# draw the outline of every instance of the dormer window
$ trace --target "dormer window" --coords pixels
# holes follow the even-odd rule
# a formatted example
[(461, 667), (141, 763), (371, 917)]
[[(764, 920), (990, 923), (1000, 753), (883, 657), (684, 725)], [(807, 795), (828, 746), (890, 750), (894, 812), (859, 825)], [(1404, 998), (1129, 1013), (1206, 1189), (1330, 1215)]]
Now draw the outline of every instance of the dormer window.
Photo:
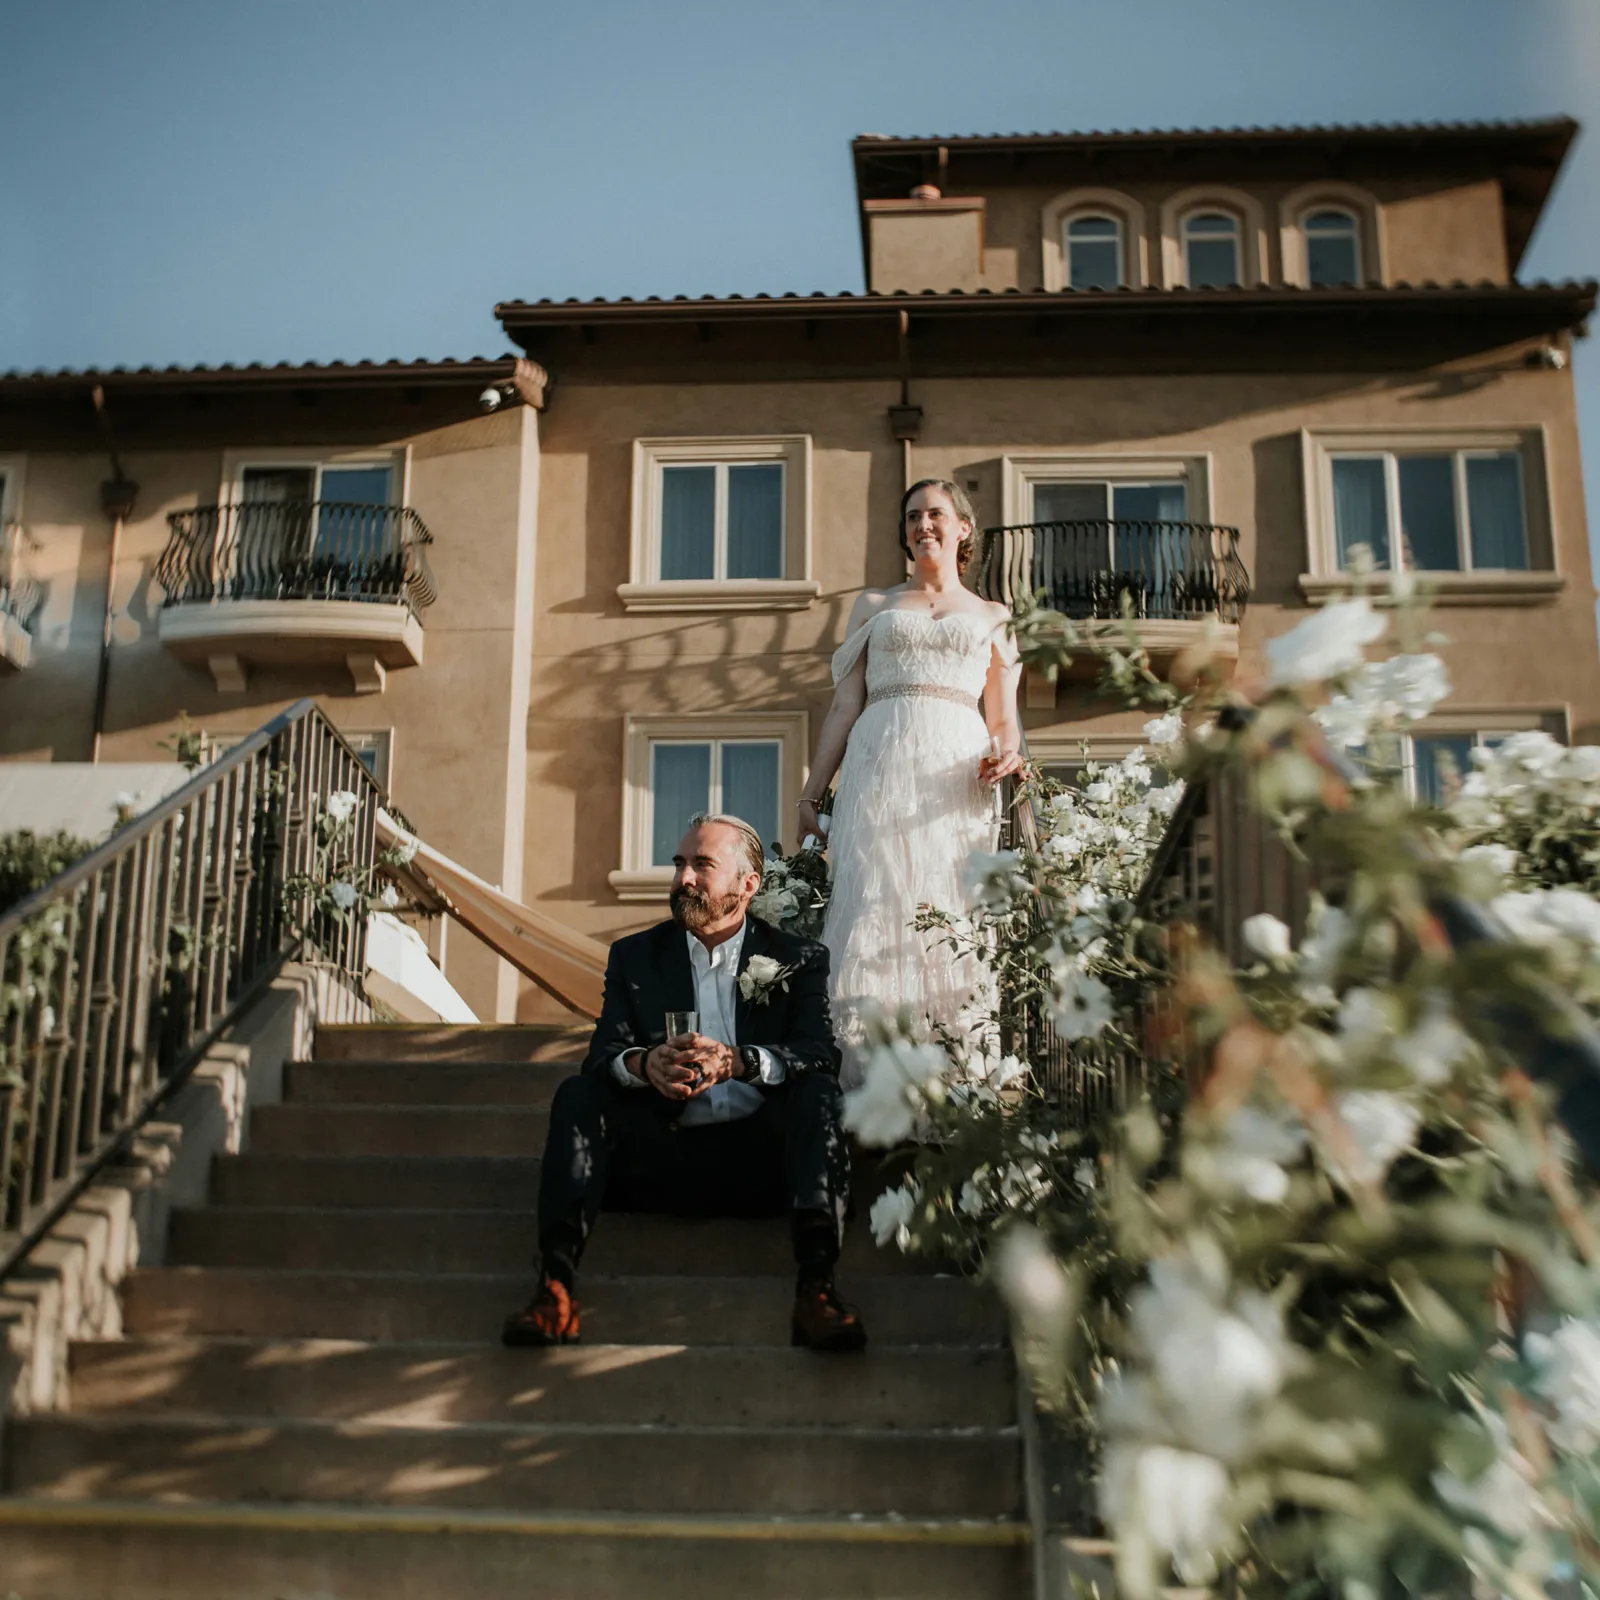
[(1121, 223), (1109, 215), (1080, 215), (1068, 221), (1065, 232), (1065, 247), (1068, 287), (1074, 290), (1115, 289), (1125, 284), (1124, 253)]
[(1353, 213), (1342, 209), (1319, 209), (1306, 215), (1303, 222), (1307, 276), (1310, 287), (1354, 285), (1362, 281), (1359, 225)]
[(1186, 216), (1182, 226), (1182, 241), (1187, 285), (1191, 288), (1223, 288), (1236, 286), (1242, 282), (1240, 225), (1238, 219), (1223, 212), (1202, 211)]

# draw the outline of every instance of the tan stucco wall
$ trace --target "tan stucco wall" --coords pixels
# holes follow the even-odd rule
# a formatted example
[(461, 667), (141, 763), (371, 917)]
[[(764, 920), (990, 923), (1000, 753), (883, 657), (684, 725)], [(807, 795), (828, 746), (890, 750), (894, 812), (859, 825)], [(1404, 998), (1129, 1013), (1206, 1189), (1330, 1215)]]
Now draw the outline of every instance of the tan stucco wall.
[[(526, 897), (563, 921), (602, 938), (659, 920), (663, 907), (619, 902), (606, 877), (620, 862), (624, 715), (805, 708), (813, 742), (830, 697), (827, 662), (857, 591), (904, 576), (893, 527), (903, 468), (883, 415), (895, 386), (869, 383), (605, 387), (562, 385), (542, 421), (542, 487), (528, 766)], [(981, 521), (998, 522), (1003, 455), (1057, 449), (1210, 457), (1212, 520), (1237, 526), (1255, 591), (1242, 632), (1240, 680), (1260, 675), (1264, 643), (1306, 613), (1296, 582), (1307, 567), (1300, 428), (1515, 426), (1545, 430), (1559, 568), (1570, 583), (1556, 603), (1529, 610), (1495, 606), (1439, 612), (1455, 694), (1444, 710), (1523, 707), (1567, 712), (1575, 737), (1600, 740), (1600, 668), (1570, 375), (1518, 369), (1467, 383), (1306, 375), (913, 382), (912, 398), (924, 408), (924, 433), (912, 453), (912, 473), (971, 483)], [(813, 436), (813, 572), (823, 597), (806, 612), (720, 617), (625, 614), (615, 591), (628, 578), (631, 444), (635, 436), (797, 433)], [(1031, 732), (1114, 733), (1139, 727), (1146, 714), (1123, 714), (1064, 687), (1056, 711), (1027, 713)], [(541, 1001), (525, 995), (524, 1015), (538, 1015)]]
[(869, 282), (876, 291), (890, 293), (903, 289), (976, 290), (983, 282), (984, 209), (980, 203), (966, 209), (950, 209), (949, 202), (918, 210), (870, 211), (868, 215), (869, 251)]
[[(251, 732), (299, 697), (312, 695), (337, 726), (350, 731), (392, 730), (392, 795), (432, 844), (492, 882), (515, 882), (520, 871), (523, 700), (513, 689), (525, 676), (529, 578), (531, 522), (518, 542), (519, 495), (530, 470), (524, 441), (536, 432), (536, 415), (520, 409), (411, 436), (328, 439), (328, 446), (410, 445), (410, 503), (435, 536), (429, 554), (440, 597), (424, 615), (424, 665), (390, 672), (384, 694), (357, 696), (344, 669), (254, 670), (244, 695), (221, 695), (205, 668), (181, 665), (158, 641), (153, 569), (167, 538), (166, 512), (217, 500), (223, 464), (221, 450), (130, 452), (126, 469), (140, 486), (136, 517), (125, 528), (116, 598), (118, 609), (102, 760), (158, 759), (181, 710), (211, 734)], [(110, 534), (97, 499), (104, 457), (40, 451), (29, 455), (22, 518), (31, 540), (30, 568), (49, 588), (30, 669), (0, 679), (0, 759), (85, 759), (89, 753)], [(502, 984), (498, 960), (464, 934), (449, 942), (449, 976), (481, 1017), (494, 1018)], [(509, 1010), (515, 989), (507, 979), (502, 1002)], [(518, 657), (519, 596), (524, 652)], [(507, 834), (508, 808), (518, 824)]]
[[(1466, 185), (1387, 181), (1354, 187), (1372, 198), (1386, 282), (1508, 282), (1501, 195), (1494, 181)], [(1044, 286), (1042, 214), (1047, 205), (1069, 191), (1057, 186), (1017, 185), (987, 191), (981, 286), (998, 291), (1010, 288), (1036, 290)], [(1162, 204), (1188, 185), (1139, 183), (1110, 186), (1134, 201), (1142, 217), (1150, 287), (1166, 286), (1161, 233)], [(1270, 284), (1284, 282), (1281, 236), (1283, 202), (1305, 187), (1299, 183), (1230, 185), (1222, 181), (1219, 190), (1233, 189), (1258, 201), (1264, 215), (1265, 277)], [(916, 279), (914, 258), (900, 264), (895, 288), (944, 288), (929, 276)]]

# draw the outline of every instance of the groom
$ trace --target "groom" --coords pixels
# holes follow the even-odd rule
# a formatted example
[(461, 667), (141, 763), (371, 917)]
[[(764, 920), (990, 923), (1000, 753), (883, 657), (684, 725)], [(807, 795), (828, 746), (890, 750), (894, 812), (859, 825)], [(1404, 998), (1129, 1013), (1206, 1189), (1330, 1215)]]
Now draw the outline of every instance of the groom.
[[(746, 914), (764, 871), (763, 844), (754, 829), (736, 816), (696, 816), (678, 848), (670, 900), (673, 919), (611, 945), (601, 1011), (581, 1073), (561, 1084), (552, 1104), (539, 1193), (540, 1282), (532, 1300), (504, 1324), (503, 1343), (516, 1346), (576, 1342), (581, 1327), (574, 1275), (600, 1209), (701, 1216), (789, 1214), (798, 1274), (791, 1343), (820, 1351), (858, 1350), (867, 1338), (857, 1313), (838, 1299), (832, 1278), (848, 1196), (849, 1154), (840, 1123), (839, 1058), (827, 1012), (827, 950)], [(666, 1039), (666, 1012), (697, 1010), (700, 1031), (674, 1041)]]

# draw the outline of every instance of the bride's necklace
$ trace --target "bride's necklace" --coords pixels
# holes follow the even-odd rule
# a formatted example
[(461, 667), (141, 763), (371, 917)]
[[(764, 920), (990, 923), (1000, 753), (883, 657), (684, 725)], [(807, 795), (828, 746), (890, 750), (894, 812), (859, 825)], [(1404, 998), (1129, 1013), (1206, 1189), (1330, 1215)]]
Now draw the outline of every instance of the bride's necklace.
[(894, 609), (929, 615), (932, 620), (941, 620), (947, 616), (970, 614), (967, 609), (953, 606), (942, 612), (937, 609), (936, 602), (931, 591), (910, 588), (906, 593), (908, 597), (915, 597), (915, 604)]

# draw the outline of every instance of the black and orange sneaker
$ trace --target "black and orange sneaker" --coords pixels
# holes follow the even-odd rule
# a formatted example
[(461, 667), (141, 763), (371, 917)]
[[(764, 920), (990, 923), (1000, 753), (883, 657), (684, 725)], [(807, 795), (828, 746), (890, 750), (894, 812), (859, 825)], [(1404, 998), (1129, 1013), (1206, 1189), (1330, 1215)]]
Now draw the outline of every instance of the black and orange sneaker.
[(508, 1347), (541, 1347), (577, 1343), (580, 1339), (580, 1310), (577, 1300), (564, 1284), (553, 1278), (544, 1278), (535, 1295), (524, 1308), (507, 1319), (502, 1329), (502, 1343)]

